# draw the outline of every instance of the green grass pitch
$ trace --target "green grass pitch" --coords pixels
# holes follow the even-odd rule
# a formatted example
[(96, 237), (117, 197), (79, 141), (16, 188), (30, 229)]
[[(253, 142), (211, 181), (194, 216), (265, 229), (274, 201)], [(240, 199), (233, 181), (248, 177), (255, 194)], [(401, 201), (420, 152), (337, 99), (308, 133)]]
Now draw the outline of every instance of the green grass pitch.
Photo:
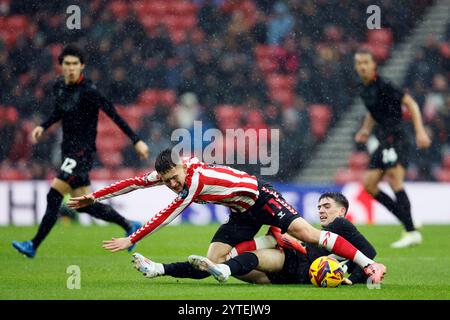
[[(257, 300), (354, 299), (450, 299), (450, 226), (427, 226), (423, 227), (424, 245), (417, 247), (399, 250), (390, 249), (388, 245), (399, 237), (401, 230), (400, 226), (359, 226), (360, 231), (374, 244), (378, 253), (377, 260), (385, 264), (388, 270), (385, 280), (380, 289), (368, 289), (365, 285), (345, 286), (334, 289), (324, 289), (306, 285), (251, 285), (232, 278), (225, 284), (218, 284), (212, 277), (203, 280), (179, 279), (168, 277), (149, 279), (144, 277), (133, 268), (130, 253), (124, 252), (112, 254), (101, 249), (101, 240), (124, 235), (122, 230), (115, 226), (98, 226), (84, 227), (77, 225), (66, 225), (59, 223), (43, 244), (34, 259), (29, 259), (17, 253), (11, 246), (11, 240), (27, 240), (36, 232), (36, 227), (0, 227), (0, 299), (117, 299), (234, 300)], [(159, 262), (185, 261), (189, 254), (205, 254), (210, 239), (219, 225), (195, 226), (185, 224), (177, 227), (167, 227), (141, 241), (134, 250)], [(66, 272), (70, 265), (79, 265), (81, 272), (81, 289), (67, 289), (67, 280), (70, 274)]]

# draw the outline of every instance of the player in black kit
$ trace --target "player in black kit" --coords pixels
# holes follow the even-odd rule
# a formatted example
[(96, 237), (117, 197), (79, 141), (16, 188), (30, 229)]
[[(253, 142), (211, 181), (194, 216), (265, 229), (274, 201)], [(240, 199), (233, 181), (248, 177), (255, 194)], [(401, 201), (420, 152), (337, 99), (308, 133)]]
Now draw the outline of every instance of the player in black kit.
[[(309, 267), (316, 258), (331, 254), (327, 250), (307, 243), (303, 250), (294, 249), (294, 247), (279, 243), (282, 247), (260, 249), (249, 252), (243, 252), (220, 264), (213, 263), (208, 258), (194, 255), (189, 257), (189, 262), (199, 271), (188, 274), (179, 271), (180, 267), (184, 262), (164, 264), (154, 262), (137, 253), (133, 254), (135, 268), (147, 277), (151, 278), (166, 275), (174, 277), (187, 277), (199, 279), (212, 275), (220, 282), (224, 282), (231, 276), (235, 276), (244, 281), (259, 284), (311, 284), (309, 277)], [(376, 256), (376, 251), (370, 243), (345, 216), (348, 210), (349, 204), (347, 198), (340, 193), (330, 192), (322, 194), (319, 198), (318, 209), (322, 230), (330, 231), (345, 237), (357, 248), (363, 253), (372, 259)], [(345, 284), (366, 283), (367, 277), (363, 270), (352, 262), (335, 256), (351, 276), (343, 280)]]
[[(57, 220), (58, 212), (64, 196), (69, 193), (74, 197), (81, 196), (89, 193), (90, 180), (88, 175), (93, 163), (96, 146), (97, 127), (99, 110), (103, 110), (130, 139), (133, 143), (137, 154), (142, 159), (146, 159), (148, 155), (148, 147), (133, 131), (117, 112), (111, 102), (99, 93), (92, 82), (84, 77), (82, 73), (85, 66), (83, 52), (75, 46), (67, 45), (59, 56), (59, 62), (62, 67), (63, 78), (56, 81), (53, 88), (54, 102), (54, 110), (48, 119), (32, 131), (32, 143), (37, 143), (45, 130), (61, 119), (63, 132), (62, 151), (62, 163), (57, 177), (53, 179), (50, 190), (47, 195), (47, 205), (45, 213), (36, 235), (32, 240), (21, 242), (13, 241), (13, 247), (30, 258), (34, 257), (39, 246), (53, 227)], [(78, 211), (87, 213), (99, 219), (118, 224), (125, 230), (127, 235), (131, 234), (141, 227), (141, 223), (127, 220), (110, 206), (99, 203), (95, 203)]]
[[(406, 106), (411, 116), (416, 136), (416, 144), (418, 148), (429, 148), (431, 141), (424, 128), (419, 107), (415, 101), (410, 95), (403, 92), (387, 80), (377, 74), (376, 63), (371, 53), (365, 50), (360, 50), (354, 55), (355, 68), (362, 82), (362, 89), (360, 95), (368, 111), (362, 126), (355, 136), (355, 141), (359, 143), (366, 143), (375, 125), (378, 124), (377, 137), (379, 144), (377, 149), (373, 152), (369, 166), (363, 179), (365, 190), (390, 211), (400, 220), (406, 230), (400, 240), (393, 243), (391, 247), (402, 248), (419, 244), (423, 241), (420, 232), (416, 230), (412, 219), (410, 201), (404, 189), (404, 177), (408, 165), (409, 145), (402, 118), (402, 105)], [(395, 200), (379, 189), (378, 185), (385, 175), (389, 184), (395, 194)]]

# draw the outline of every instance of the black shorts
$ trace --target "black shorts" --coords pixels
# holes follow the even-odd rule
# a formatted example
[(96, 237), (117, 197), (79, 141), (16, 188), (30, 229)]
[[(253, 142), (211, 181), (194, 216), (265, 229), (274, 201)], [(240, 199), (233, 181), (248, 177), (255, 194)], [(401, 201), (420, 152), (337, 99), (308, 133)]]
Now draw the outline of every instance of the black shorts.
[(63, 154), (62, 159), (62, 164), (58, 173), (57, 178), (64, 181), (70, 185), (74, 189), (79, 187), (86, 186), (90, 185), (89, 173), (92, 168), (93, 164), (93, 154), (90, 152), (81, 151), (81, 152), (74, 154)]
[(272, 284), (310, 284), (309, 273), (309, 268), (311, 263), (307, 256), (304, 255), (295, 250), (289, 249), (284, 249), (285, 259), (284, 263), (283, 268), (280, 272), (274, 273), (266, 273), (268, 277)]
[(373, 153), (371, 157), (369, 165), (369, 169), (388, 169), (394, 167), (398, 164), (402, 165), (406, 170), (409, 163), (409, 143), (406, 138), (396, 137), (391, 136), (379, 141), (380, 143), (377, 149)]
[(253, 217), (239, 213), (230, 213), (229, 219), (227, 223), (221, 225), (213, 237), (211, 242), (219, 242), (227, 244), (233, 247), (242, 242), (252, 240), (258, 232), (262, 226), (262, 224), (256, 221)]
[(237, 244), (244, 241), (252, 240), (260, 229), (262, 225), (271, 225), (280, 228), (282, 233), (286, 232), (291, 222), (300, 216), (294, 208), (287, 204), (279, 192), (276, 191), (270, 184), (259, 182), (259, 196), (256, 202), (248, 211), (240, 213), (231, 212), (229, 221), (219, 227), (211, 242), (220, 242), (228, 244), (233, 247)]

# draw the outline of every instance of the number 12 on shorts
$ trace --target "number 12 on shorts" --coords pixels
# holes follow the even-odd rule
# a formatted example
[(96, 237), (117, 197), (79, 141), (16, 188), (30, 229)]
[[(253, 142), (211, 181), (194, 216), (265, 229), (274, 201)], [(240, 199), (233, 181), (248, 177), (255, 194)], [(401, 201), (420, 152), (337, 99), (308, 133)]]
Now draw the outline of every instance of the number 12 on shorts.
[(382, 158), (383, 163), (392, 163), (396, 161), (397, 161), (398, 156), (394, 148), (390, 148), (388, 149), (384, 149), (382, 152), (383, 160)]
[(77, 164), (76, 160), (75, 160), (71, 158), (67, 157), (64, 161), (61, 166), (61, 170), (70, 174), (74, 173), (73, 172), (74, 167), (75, 168)]

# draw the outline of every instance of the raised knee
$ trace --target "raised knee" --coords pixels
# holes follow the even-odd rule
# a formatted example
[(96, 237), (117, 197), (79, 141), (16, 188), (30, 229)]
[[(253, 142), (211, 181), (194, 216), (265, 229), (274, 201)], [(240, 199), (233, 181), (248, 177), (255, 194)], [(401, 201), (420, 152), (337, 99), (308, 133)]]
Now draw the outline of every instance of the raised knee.
[(207, 258), (213, 262), (216, 263), (222, 263), (226, 261), (227, 254), (215, 253), (208, 253)]

